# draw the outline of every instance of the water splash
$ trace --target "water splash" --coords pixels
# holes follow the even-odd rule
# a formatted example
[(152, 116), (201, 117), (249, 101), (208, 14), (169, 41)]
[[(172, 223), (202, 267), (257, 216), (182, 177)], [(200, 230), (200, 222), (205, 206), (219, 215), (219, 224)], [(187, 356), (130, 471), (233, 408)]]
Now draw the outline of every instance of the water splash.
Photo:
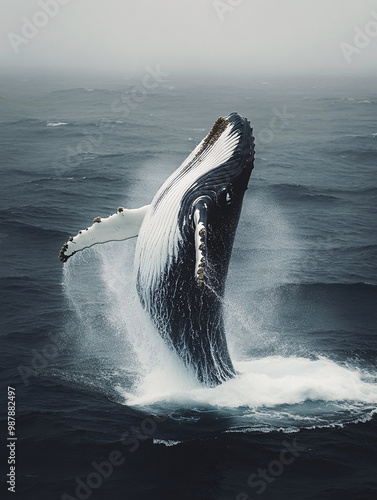
[[(376, 410), (377, 396), (377, 381), (375, 375), (345, 364), (341, 365), (329, 359), (301, 350), (289, 354), (279, 332), (266, 339), (262, 328), (263, 321), (238, 300), (240, 295), (249, 293), (246, 286), (229, 288), (225, 300), (227, 335), (238, 376), (214, 388), (201, 387), (194, 377), (156, 332), (149, 318), (142, 309), (136, 291), (133, 264), (135, 241), (124, 241), (96, 247), (78, 254), (65, 265), (63, 285), (72, 313), (67, 333), (74, 339), (75, 376), (122, 403), (176, 416), (186, 414), (185, 419), (215, 411), (229, 417), (226, 430), (246, 430), (297, 429), (302, 427), (336, 425), (371, 418)], [(268, 286), (272, 289), (284, 279), (283, 272), (289, 273), (277, 253), (282, 269), (278, 277), (272, 271), (268, 276)], [(254, 279), (261, 279), (266, 287), (266, 275), (258, 275), (258, 264), (255, 259), (245, 274), (254, 273)], [(260, 306), (267, 313), (278, 304), (276, 295)], [(262, 232), (268, 231), (268, 216), (260, 227)], [(271, 344), (280, 355), (269, 356)], [(275, 233), (276, 240), (269, 243), (278, 247), (279, 234)], [(253, 351), (258, 351), (258, 359), (249, 355)], [(284, 231), (284, 238), (292, 238), (288, 231)], [(280, 263), (272, 262), (272, 269)]]

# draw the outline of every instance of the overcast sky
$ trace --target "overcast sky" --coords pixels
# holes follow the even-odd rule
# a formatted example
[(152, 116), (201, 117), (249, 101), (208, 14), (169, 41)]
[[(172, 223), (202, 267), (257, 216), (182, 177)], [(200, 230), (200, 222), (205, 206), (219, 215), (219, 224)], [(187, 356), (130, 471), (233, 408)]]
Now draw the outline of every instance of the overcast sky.
[[(0, 67), (75, 67), (129, 71), (142, 71), (146, 65), (159, 65), (170, 73), (186, 70), (191, 72), (206, 69), (212, 72), (219, 70), (234, 70), (251, 73), (334, 72), (377, 72), (377, 2), (372, 0), (1, 0), (0, 13), (1, 43)], [(41, 4), (46, 4), (47, 14), (42, 10)]]

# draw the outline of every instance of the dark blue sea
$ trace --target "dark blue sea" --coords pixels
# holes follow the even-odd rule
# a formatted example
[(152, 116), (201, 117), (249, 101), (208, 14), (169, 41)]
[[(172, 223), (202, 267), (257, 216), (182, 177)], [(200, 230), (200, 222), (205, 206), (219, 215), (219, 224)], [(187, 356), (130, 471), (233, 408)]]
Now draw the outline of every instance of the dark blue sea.
[[(251, 499), (370, 500), (377, 499), (377, 95), (375, 80), (356, 76), (299, 78), (183, 77), (164, 75), (146, 89), (144, 75), (130, 77), (117, 74), (37, 74), (5, 73), (0, 77), (1, 363), (1, 497), (31, 500), (247, 500)], [(159, 187), (209, 131), (215, 120), (235, 110), (252, 121), (256, 145), (256, 158), (235, 241), (225, 295), (226, 331), (230, 351), (239, 376), (215, 388), (202, 388), (183, 369), (144, 316), (136, 294), (133, 264), (135, 240), (99, 245), (76, 255), (63, 265), (57, 256), (63, 243), (98, 216), (108, 217), (120, 206), (137, 208), (149, 203)], [(14, 465), (16, 493), (11, 492), (11, 469)]]

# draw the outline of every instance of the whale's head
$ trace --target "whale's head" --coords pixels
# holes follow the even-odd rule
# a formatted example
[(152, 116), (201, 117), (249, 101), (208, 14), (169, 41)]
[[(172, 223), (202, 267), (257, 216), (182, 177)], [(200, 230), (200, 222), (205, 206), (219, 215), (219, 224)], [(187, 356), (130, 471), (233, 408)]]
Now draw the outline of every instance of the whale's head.
[(254, 140), (249, 122), (237, 113), (233, 113), (226, 117), (219, 117), (208, 134), (174, 173), (170, 176), (157, 193), (145, 218), (139, 235), (136, 262), (138, 269), (138, 278), (141, 285), (150, 288), (154, 285), (158, 286), (158, 276), (166, 275), (166, 269), (181, 260), (182, 273), (188, 273), (187, 282), (202, 290), (205, 284), (215, 288), (221, 294), (223, 290), (235, 234), (241, 210), (243, 199), (253, 167), (254, 153)]
[[(212, 287), (216, 284), (216, 289), (221, 293), (224, 285), (236, 230), (242, 206), (244, 194), (246, 190), (253, 167), (254, 149), (254, 140), (249, 122), (235, 112), (227, 117), (218, 119), (196, 154), (193, 161), (212, 162), (212, 166), (201, 173), (199, 168), (198, 175), (195, 181), (186, 192), (182, 202), (179, 218), (187, 241), (193, 242), (195, 251), (195, 265), (193, 271), (193, 277), (198, 287), (202, 287), (209, 279)], [(226, 158), (221, 158), (216, 150), (221, 143)]]

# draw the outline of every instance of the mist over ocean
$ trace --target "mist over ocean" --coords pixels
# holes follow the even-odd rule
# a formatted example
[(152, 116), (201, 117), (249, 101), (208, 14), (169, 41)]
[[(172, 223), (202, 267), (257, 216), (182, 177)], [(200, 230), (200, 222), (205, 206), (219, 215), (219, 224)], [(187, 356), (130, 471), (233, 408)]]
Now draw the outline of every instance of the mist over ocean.
[[(118, 75), (1, 75), (0, 79), (0, 207), (2, 399), (10, 386), (16, 389), (17, 499), (182, 500), (314, 499), (329, 500), (371, 500), (377, 498), (377, 262), (377, 94), (375, 80), (353, 76), (338, 78), (183, 78), (155, 75), (149, 88), (143, 87), (143, 78), (123, 78)], [(235, 241), (225, 295), (226, 331), (231, 355), (239, 376), (213, 389), (201, 388), (164, 344), (139, 306), (133, 271), (134, 240), (89, 248), (62, 265), (57, 256), (67, 237), (92, 224), (93, 217), (113, 214), (119, 205), (134, 209), (149, 203), (159, 187), (208, 132), (216, 119), (234, 111), (248, 118), (254, 128), (256, 158)], [(1, 429), (7, 429), (6, 403), (0, 407)], [(1, 470), (8, 471), (4, 443)]]

